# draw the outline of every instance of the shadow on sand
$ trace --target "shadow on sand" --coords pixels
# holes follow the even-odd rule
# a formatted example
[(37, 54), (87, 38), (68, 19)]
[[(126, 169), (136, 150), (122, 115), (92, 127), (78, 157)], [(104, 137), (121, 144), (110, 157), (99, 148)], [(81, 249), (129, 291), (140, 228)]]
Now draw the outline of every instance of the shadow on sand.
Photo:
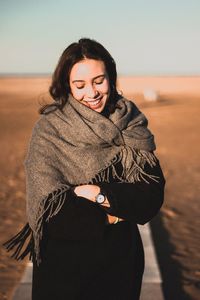
[(164, 226), (162, 219), (162, 215), (160, 212), (150, 223), (151, 230), (157, 258), (162, 278), (163, 282), (162, 286), (163, 290), (164, 298), (166, 300), (179, 300), (177, 299), (186, 300), (192, 300), (184, 291), (182, 287), (181, 282), (182, 277), (180, 264), (171, 257), (174, 253), (174, 246), (170, 243), (170, 239), (169, 235)]

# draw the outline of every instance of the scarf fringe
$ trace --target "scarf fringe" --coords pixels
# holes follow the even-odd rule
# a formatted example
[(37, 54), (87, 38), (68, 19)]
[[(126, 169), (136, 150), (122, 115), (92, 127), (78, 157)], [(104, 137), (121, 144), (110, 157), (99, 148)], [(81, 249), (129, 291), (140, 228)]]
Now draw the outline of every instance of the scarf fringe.
[[(153, 153), (143, 150), (136, 150), (130, 147), (125, 146), (116, 156), (111, 162), (108, 166), (99, 172), (90, 183), (99, 182), (105, 182), (109, 183), (110, 177), (117, 178), (120, 182), (129, 183), (134, 183), (138, 181), (143, 181), (149, 184), (150, 179), (158, 182), (159, 177), (154, 175), (149, 174), (144, 171), (145, 164), (148, 163), (152, 169), (156, 165), (157, 159)], [(115, 165), (121, 161), (123, 168), (122, 174), (118, 174)], [(131, 161), (131, 164), (127, 163)]]
[[(29, 253), (29, 260), (33, 261), (33, 256), (35, 259), (38, 266), (41, 262), (41, 243), (43, 236), (43, 226), (45, 221), (47, 222), (60, 211), (66, 199), (66, 195), (65, 191), (67, 190), (66, 186), (62, 186), (62, 187), (55, 191), (51, 193), (43, 200), (40, 208), (42, 212), (39, 218), (38, 218), (36, 231), (33, 231), (30, 227), (28, 223), (22, 228), (22, 230), (9, 240), (2, 245), (9, 251), (7, 252), (14, 251), (11, 257), (17, 260), (23, 260)], [(23, 251), (23, 248), (26, 243), (26, 247)]]
[(40, 205), (40, 209), (41, 213), (37, 220), (37, 226), (36, 231), (33, 232), (34, 242), (34, 246), (35, 256), (37, 264), (38, 265), (41, 263), (40, 246), (43, 236), (43, 230), (44, 222), (49, 222), (51, 218), (58, 214), (66, 200), (67, 196), (65, 192), (69, 190), (69, 186), (67, 186), (63, 185), (63, 186), (59, 188), (51, 193), (44, 199)]
[[(14, 251), (11, 257), (17, 260), (23, 260), (29, 253), (29, 260), (33, 260), (34, 246), (33, 232), (30, 227), (28, 223), (27, 223), (18, 234), (17, 234), (9, 240), (2, 245), (7, 249), (8, 253), (9, 252), (13, 250)], [(27, 243), (25, 248), (23, 251), (23, 246), (24, 248), (26, 241)]]

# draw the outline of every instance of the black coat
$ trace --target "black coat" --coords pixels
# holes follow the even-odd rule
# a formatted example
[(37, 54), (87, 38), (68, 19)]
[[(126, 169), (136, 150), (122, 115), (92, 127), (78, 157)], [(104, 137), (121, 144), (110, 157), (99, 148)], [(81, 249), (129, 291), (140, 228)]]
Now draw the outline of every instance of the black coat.
[[(144, 224), (151, 220), (158, 212), (163, 202), (165, 181), (158, 160), (157, 165), (152, 168), (146, 164), (145, 171), (149, 174), (160, 176), (159, 183), (149, 179), (149, 183), (142, 182), (132, 183), (120, 183), (113, 179), (111, 183), (104, 183), (100, 184), (106, 192), (111, 208), (105, 208), (82, 197), (78, 197), (71, 191), (67, 192), (71, 195), (58, 214), (45, 224), (44, 234), (45, 238), (42, 244), (42, 262), (38, 267), (34, 261), (33, 266), (33, 275), (32, 300), (53, 300), (57, 299), (62, 300), (129, 300), (139, 299), (143, 272), (144, 270), (144, 257), (143, 248), (137, 224)], [(106, 211), (110, 214), (121, 218), (125, 220), (115, 224), (107, 224), (107, 218)], [(118, 170), (121, 167), (119, 163)]]

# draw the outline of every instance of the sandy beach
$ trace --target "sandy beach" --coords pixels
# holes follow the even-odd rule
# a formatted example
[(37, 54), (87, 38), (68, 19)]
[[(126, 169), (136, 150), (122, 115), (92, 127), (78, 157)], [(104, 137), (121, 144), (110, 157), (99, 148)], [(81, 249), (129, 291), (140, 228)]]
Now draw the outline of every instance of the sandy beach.
[[(149, 120), (149, 127), (154, 134), (157, 146), (156, 153), (160, 161), (167, 182), (166, 186), (165, 201), (160, 213), (151, 223), (152, 232), (163, 281), (163, 289), (166, 300), (182, 300), (187, 299), (198, 300), (200, 293), (200, 244), (199, 239), (200, 217), (200, 203), (199, 199), (200, 191), (200, 162), (199, 158), (200, 150), (199, 134), (200, 124), (200, 77), (120, 77), (119, 82), (119, 90), (137, 105)], [(50, 100), (48, 94), (48, 87), (51, 79), (47, 77), (23, 78), (1, 78), (0, 80), (0, 137), (1, 141), (0, 174), (1, 189), (0, 194), (0, 244), (4, 242), (22, 227), (26, 221), (25, 200), (25, 181), (23, 163), (32, 128), (39, 115), (37, 111), (42, 103)], [(20, 262), (15, 262), (4, 249), (0, 246), (0, 300), (11, 300), (14, 288), (22, 276), (26, 261)], [(150, 96), (156, 98), (153, 102)], [(144, 94), (148, 96), (145, 100)]]

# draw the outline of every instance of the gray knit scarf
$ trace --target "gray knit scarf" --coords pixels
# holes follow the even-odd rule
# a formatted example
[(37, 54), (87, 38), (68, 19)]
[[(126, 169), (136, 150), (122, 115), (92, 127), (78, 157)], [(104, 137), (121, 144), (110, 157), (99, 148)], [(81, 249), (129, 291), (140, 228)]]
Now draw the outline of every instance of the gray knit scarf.
[[(140, 112), (133, 102), (129, 101), (124, 98), (119, 98), (114, 112), (107, 117), (87, 107), (70, 96), (62, 111), (58, 109), (45, 115), (42, 115), (34, 127), (25, 163), (25, 167), (27, 183), (27, 209), (28, 221), (33, 233), (36, 257), (39, 257), (39, 245), (42, 238), (42, 228), (44, 220), (44, 216), (48, 212), (45, 222), (58, 213), (67, 197), (65, 191), (77, 185), (93, 183), (92, 182), (95, 177), (97, 181), (109, 182), (109, 172), (112, 172), (113, 177), (117, 177), (122, 182), (133, 182), (143, 180), (148, 182), (148, 178), (157, 179), (153, 176), (145, 173), (144, 168), (145, 163), (149, 163), (153, 167), (156, 161), (153, 151), (155, 147), (153, 135), (147, 128), (147, 120), (144, 115)], [(120, 161), (122, 162), (123, 172), (120, 176), (115, 169), (115, 164)]]

